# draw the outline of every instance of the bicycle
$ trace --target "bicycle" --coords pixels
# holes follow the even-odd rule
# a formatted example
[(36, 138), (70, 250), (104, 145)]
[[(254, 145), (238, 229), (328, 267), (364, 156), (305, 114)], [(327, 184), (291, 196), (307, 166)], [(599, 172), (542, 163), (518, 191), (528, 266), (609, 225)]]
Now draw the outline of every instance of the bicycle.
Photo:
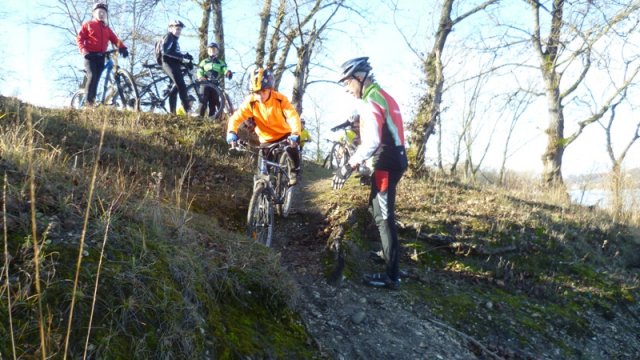
[[(102, 86), (98, 86), (98, 92), (96, 96), (97, 102), (103, 105), (113, 106), (119, 108), (137, 111), (139, 110), (138, 91), (132, 75), (125, 69), (121, 68), (118, 64), (118, 60), (119, 54), (117, 48), (104, 53), (106, 60), (104, 70), (100, 82)], [(86, 70), (82, 69), (85, 75), (79, 89), (73, 95), (70, 102), (70, 106), (75, 109), (80, 109), (84, 107), (85, 103), (85, 86), (87, 81)]]
[[(166, 105), (170, 93), (176, 86), (164, 71), (161, 65), (155, 64), (144, 63), (142, 67), (146, 70), (137, 76), (137, 82), (141, 84), (139, 94), (139, 107), (141, 111), (149, 112), (162, 111), (169, 114), (170, 110)], [(199, 88), (197, 83), (194, 79), (193, 72), (194, 64), (190, 61), (183, 64), (181, 71), (187, 85), (187, 91), (189, 95), (189, 101), (193, 102), (200, 99)], [(150, 82), (145, 84), (141, 79), (148, 77), (152, 78)]]
[(246, 151), (254, 154), (258, 151), (258, 170), (253, 179), (253, 192), (249, 204), (247, 216), (247, 231), (250, 238), (268, 247), (271, 247), (274, 223), (274, 212), (282, 217), (286, 218), (289, 213), (293, 197), (295, 186), (289, 186), (289, 174), (293, 167), (293, 162), (286, 150), (289, 145), (288, 139), (272, 144), (252, 149), (246, 142), (239, 141), (232, 145), (229, 151)]
[(330, 129), (333, 133), (339, 130), (344, 130), (344, 135), (338, 140), (334, 140), (326, 139), (327, 142), (331, 143), (331, 150), (325, 158), (323, 163), (323, 167), (331, 170), (339, 168), (346, 164), (351, 156), (355, 151), (357, 134), (353, 127), (353, 123), (348, 120), (345, 122)]

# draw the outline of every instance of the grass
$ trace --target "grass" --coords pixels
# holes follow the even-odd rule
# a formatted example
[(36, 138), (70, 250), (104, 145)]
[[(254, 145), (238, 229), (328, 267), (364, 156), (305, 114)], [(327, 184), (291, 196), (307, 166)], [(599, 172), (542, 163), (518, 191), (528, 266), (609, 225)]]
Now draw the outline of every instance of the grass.
[[(230, 159), (226, 153), (219, 125), (175, 117), (127, 113), (102, 109), (91, 112), (31, 108), (9, 98), (0, 98), (2, 135), (0, 139), (0, 168), (7, 178), (4, 202), (5, 255), (0, 292), (3, 302), (0, 318), (11, 327), (0, 327), (0, 353), (17, 357), (98, 358), (207, 357), (312, 357), (313, 350), (297, 315), (291, 309), (298, 299), (293, 282), (280, 267), (277, 256), (237, 234), (250, 190), (249, 160)], [(29, 132), (27, 111), (32, 111), (33, 131)]]
[[(639, 239), (637, 225), (633, 223), (617, 223), (605, 212), (569, 205), (565, 196), (550, 193), (529, 184), (527, 190), (498, 188), (486, 185), (481, 186), (433, 176), (425, 179), (403, 178), (398, 189), (397, 216), (402, 225), (399, 231), (404, 254), (400, 267), (410, 270), (414, 275), (405, 286), (407, 304), (422, 304), (436, 317), (484, 343), (499, 342), (532, 354), (546, 353), (555, 347), (566, 358), (584, 358), (582, 345), (596, 335), (607, 337), (601, 329), (612, 325), (632, 338), (640, 326), (636, 321), (627, 321), (629, 313), (640, 310), (640, 263), (637, 256)], [(344, 231), (326, 231), (328, 243), (341, 242), (340, 248), (347, 248), (344, 275), (356, 281), (363, 271), (369, 271), (372, 266), (366, 259), (366, 250), (379, 248), (379, 243), (367, 228), (369, 224), (358, 217), (348, 217), (351, 210), (364, 213), (369, 190), (350, 181), (343, 192), (326, 193), (329, 184), (318, 185), (314, 195), (317, 203), (323, 204), (332, 228)], [(640, 353), (640, 349), (613, 339), (601, 340), (607, 350), (624, 358), (625, 348)], [(327, 267), (328, 274), (336, 265), (330, 261)]]

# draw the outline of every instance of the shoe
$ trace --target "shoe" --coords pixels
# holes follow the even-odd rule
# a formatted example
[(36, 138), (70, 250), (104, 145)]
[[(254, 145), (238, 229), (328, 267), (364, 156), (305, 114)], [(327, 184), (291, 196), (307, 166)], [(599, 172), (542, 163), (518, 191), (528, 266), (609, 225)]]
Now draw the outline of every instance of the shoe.
[(294, 169), (289, 172), (289, 179), (288, 186), (292, 186), (297, 185), (299, 173), (298, 175), (299, 169)]
[(400, 286), (400, 279), (393, 280), (385, 273), (374, 273), (372, 274), (364, 274), (363, 279), (364, 284), (369, 286), (381, 288), (385, 288), (393, 290), (398, 290)]

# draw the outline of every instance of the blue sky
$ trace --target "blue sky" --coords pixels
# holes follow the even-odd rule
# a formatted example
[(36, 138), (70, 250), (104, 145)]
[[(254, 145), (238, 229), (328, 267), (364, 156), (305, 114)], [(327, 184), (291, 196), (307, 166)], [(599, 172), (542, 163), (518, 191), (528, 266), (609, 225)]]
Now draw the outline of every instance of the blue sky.
[[(370, 56), (377, 80), (400, 103), (406, 123), (412, 119), (417, 91), (416, 84), (423, 78), (417, 66), (418, 58), (408, 47), (393, 22), (393, 15), (385, 0), (362, 0), (355, 3), (369, 9), (370, 13), (360, 17), (349, 14), (340, 15), (318, 59), (322, 66), (314, 68), (312, 78), (335, 80), (338, 66), (345, 60), (359, 56)], [(80, 69), (84, 64), (76, 49), (61, 46), (64, 42), (63, 36), (51, 28), (30, 25), (30, 20), (43, 16), (47, 5), (54, 5), (54, 0), (33, 0), (4, 1), (0, 12), (6, 19), (6, 28), (15, 30), (15, 35), (0, 37), (0, 44), (6, 51), (0, 55), (1, 69), (10, 71), (9, 76), (0, 86), (0, 94), (18, 97), (37, 105), (61, 107), (67, 105), (69, 89), (57, 89), (55, 81), (57, 69), (65, 65)], [(235, 0), (223, 2), (228, 66), (237, 72), (252, 61), (261, 4), (260, 0)], [(515, 143), (519, 148), (506, 165), (510, 168), (519, 171), (538, 173), (542, 170), (541, 155), (547, 142), (542, 131), (547, 126), (545, 100), (540, 98), (523, 119)], [(608, 170), (609, 164), (604, 147), (602, 129), (595, 125), (589, 127), (577, 142), (569, 147), (565, 155), (563, 169), (565, 175)], [(309, 118), (318, 114), (327, 127), (342, 122), (350, 112), (350, 98), (336, 84), (318, 83), (309, 87), (303, 115)], [(396, 18), (399, 27), (403, 28), (417, 50), (425, 52), (432, 48), (433, 24), (439, 14), (436, 2), (401, 1), (402, 11)], [(177, 17), (188, 23), (198, 23), (200, 11), (186, 12), (187, 5), (181, 5), (179, 9), (167, 8), (162, 1), (155, 15), (158, 23), (158, 36), (164, 33), (168, 20)], [(469, 59), (446, 48), (445, 56), (449, 62), (447, 66), (457, 72), (476, 67), (475, 59)], [(484, 164), (495, 169), (499, 166), (503, 140), (497, 137)], [(193, 28), (186, 28), (181, 39), (181, 48), (193, 54), (198, 53)], [(453, 93), (445, 95), (445, 105), (450, 113), (464, 107), (461, 97)], [(462, 41), (465, 34), (476, 30), (462, 23), (448, 40), (450, 44)], [(488, 110), (477, 123), (488, 139), (489, 125), (497, 115)], [(285, 76), (280, 90), (288, 96), (291, 92), (291, 84)], [(637, 144), (628, 163), (640, 163), (640, 152)], [(455, 135), (456, 128), (454, 124), (444, 133), (448, 136)], [(451, 146), (451, 139), (445, 139), (444, 148)], [(435, 160), (435, 150), (430, 148), (431, 159)], [(58, 58), (63, 59), (64, 64), (51, 61)], [(457, 121), (454, 115), (449, 122)]]

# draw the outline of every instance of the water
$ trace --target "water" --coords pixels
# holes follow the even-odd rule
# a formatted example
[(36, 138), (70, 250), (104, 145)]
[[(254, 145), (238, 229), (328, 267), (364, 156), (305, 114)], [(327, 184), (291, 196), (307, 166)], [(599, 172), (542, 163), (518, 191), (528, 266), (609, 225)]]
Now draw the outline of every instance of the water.
[[(611, 194), (610, 190), (598, 189), (590, 189), (586, 190), (578, 189), (571, 189), (569, 193), (573, 202), (580, 205), (589, 206), (596, 206), (600, 208), (605, 208), (611, 206)], [(630, 207), (635, 204), (637, 206), (640, 199), (640, 189), (636, 189), (634, 190), (624, 190), (623, 195), (626, 207)]]

